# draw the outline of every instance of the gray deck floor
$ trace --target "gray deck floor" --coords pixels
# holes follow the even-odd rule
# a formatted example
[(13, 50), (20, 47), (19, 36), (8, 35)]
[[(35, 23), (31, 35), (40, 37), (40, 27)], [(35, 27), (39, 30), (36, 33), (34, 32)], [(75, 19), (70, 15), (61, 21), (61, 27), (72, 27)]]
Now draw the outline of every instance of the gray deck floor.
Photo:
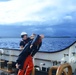
[[(15, 74), (8, 74), (0, 70), (0, 75), (18, 75), (14, 73)], [(38, 75), (40, 74), (35, 74)], [(76, 74), (72, 74), (75, 75), (76, 75)], [(42, 75), (42, 74), (41, 73), (41, 75)]]
[(14, 73), (15, 74), (7, 74), (7, 73), (0, 70), (0, 75), (18, 75)]

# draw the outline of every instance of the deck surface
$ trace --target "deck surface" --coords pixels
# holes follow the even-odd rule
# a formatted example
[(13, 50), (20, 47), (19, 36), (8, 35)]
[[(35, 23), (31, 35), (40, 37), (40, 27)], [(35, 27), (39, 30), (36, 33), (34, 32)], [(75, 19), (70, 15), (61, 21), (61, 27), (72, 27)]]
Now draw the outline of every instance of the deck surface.
[(14, 71), (9, 71), (6, 69), (1, 69), (0, 67), (0, 75), (16, 75)]
[[(0, 75), (10, 75), (8, 74), (7, 73), (0, 70)], [(15, 74), (9, 74), (12, 75), (17, 75)]]
[[(0, 75), (18, 75), (14, 73), (15, 74), (7, 74), (7, 73), (0, 70)], [(46, 74), (37, 73), (36, 75), (41, 75), (39, 74), (44, 75), (48, 75)], [(75, 75), (76, 75), (76, 74), (72, 74)]]

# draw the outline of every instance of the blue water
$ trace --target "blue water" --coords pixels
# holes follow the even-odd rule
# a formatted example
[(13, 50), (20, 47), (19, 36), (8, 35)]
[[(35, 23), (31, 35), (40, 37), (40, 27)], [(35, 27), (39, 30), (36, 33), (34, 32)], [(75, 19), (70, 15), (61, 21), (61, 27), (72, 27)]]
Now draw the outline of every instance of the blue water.
[[(72, 44), (75, 40), (76, 42), (76, 38), (44, 38), (43, 41), (42, 48), (41, 46), (40, 51), (44, 51), (48, 52), (57, 51), (65, 48)], [(11, 48), (15, 49), (19, 49), (19, 43), (21, 39), (19, 38), (0, 38), (0, 48), (10, 48), (11, 50)]]

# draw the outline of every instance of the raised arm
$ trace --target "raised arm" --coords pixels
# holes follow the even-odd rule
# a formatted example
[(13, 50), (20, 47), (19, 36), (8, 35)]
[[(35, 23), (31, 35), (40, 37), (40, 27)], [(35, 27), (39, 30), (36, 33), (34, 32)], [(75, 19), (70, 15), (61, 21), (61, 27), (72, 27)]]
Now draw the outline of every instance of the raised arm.
[(44, 35), (40, 34), (42, 35), (35, 35), (35, 36), (30, 46), (31, 49), (32, 47), (40, 38), (42, 40), (44, 37)]
[(35, 35), (35, 36), (31, 44), (32, 45), (34, 45), (40, 37), (39, 35)]

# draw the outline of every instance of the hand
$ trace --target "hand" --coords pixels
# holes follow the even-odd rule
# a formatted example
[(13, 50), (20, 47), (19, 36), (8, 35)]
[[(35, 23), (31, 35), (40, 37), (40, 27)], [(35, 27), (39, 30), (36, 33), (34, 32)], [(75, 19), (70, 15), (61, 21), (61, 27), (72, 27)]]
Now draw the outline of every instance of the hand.
[(17, 63), (16, 66), (17, 70), (19, 67), (19, 65)]
[(44, 35), (42, 34), (40, 36), (42, 40), (44, 37)]
[(30, 45), (30, 49), (31, 49), (33, 45)]

